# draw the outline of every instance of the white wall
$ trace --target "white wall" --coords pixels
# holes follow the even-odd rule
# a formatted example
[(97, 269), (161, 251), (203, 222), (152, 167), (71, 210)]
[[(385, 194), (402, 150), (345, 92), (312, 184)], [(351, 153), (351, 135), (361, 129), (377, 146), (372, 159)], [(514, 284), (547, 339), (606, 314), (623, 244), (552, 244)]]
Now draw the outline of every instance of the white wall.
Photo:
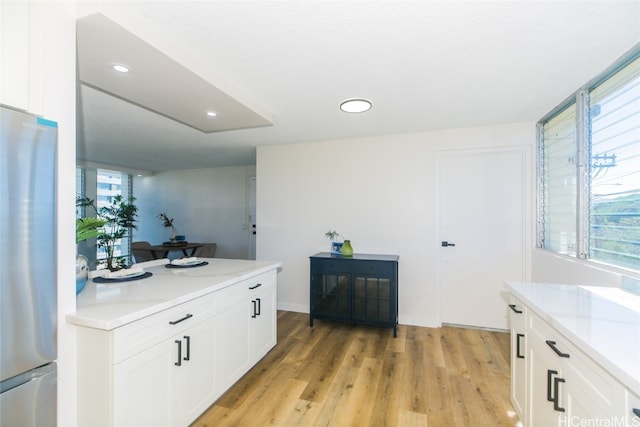
[[(282, 271), (279, 275), (278, 308), (308, 313), (309, 305), (309, 256), (329, 249), (329, 241), (323, 234), (333, 228), (351, 240), (355, 251), (362, 253), (387, 253), (399, 255), (399, 321), (406, 325), (439, 326), (438, 262), (439, 248), (436, 219), (436, 153), (447, 150), (535, 144), (535, 123), (520, 123), (506, 125), (311, 143), (259, 147), (257, 153), (257, 259), (283, 261)], [(473, 180), (474, 176), (461, 176), (460, 180)], [(527, 196), (533, 198), (533, 189)]]
[(534, 249), (532, 260), (533, 267), (532, 280), (538, 282), (601, 286), (618, 287), (624, 287), (625, 281), (630, 281), (640, 282), (640, 273), (630, 271), (601, 264), (596, 262), (581, 260), (571, 257), (557, 254), (547, 251), (539, 249)]
[(43, 12), (43, 68), (44, 72), (43, 91), (43, 116), (58, 122), (57, 189), (57, 268), (58, 294), (58, 426), (76, 426), (76, 341), (75, 328), (65, 323), (65, 314), (75, 311), (76, 302), (74, 273), (76, 247), (75, 242), (75, 142), (76, 120), (75, 13), (75, 6), (73, 2), (42, 2)]
[(255, 166), (229, 167), (162, 172), (148, 177), (134, 177), (133, 191), (139, 211), (138, 220), (138, 229), (133, 232), (133, 241), (144, 240), (156, 245), (168, 240), (172, 230), (164, 227), (157, 215), (162, 212), (173, 218), (177, 234), (185, 235), (188, 241), (217, 243), (216, 257), (248, 259), (250, 251), (249, 244), (248, 200), (249, 178), (255, 175)]

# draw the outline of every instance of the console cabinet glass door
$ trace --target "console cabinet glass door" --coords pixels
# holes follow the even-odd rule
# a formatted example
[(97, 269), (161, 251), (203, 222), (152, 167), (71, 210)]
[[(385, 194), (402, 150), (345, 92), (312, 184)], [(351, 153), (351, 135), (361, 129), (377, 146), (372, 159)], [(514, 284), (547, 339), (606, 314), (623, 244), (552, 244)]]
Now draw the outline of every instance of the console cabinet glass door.
[(383, 277), (368, 277), (355, 275), (353, 282), (354, 286), (353, 293), (353, 297), (354, 307), (352, 316), (354, 320), (363, 321), (369, 323), (378, 323), (376, 322), (388, 323), (392, 321), (392, 313), (393, 309), (390, 295), (391, 291), (391, 279)]
[(350, 318), (350, 296), (349, 287), (350, 279), (348, 275), (336, 274), (314, 274), (313, 280), (314, 284), (314, 314), (328, 316), (338, 319), (342, 319), (346, 320)]

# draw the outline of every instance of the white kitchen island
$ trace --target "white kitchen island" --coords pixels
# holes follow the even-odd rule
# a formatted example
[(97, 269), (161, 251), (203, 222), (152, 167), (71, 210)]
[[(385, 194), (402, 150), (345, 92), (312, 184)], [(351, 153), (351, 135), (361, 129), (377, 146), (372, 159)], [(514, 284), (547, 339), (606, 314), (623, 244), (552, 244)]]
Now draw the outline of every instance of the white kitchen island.
[(511, 293), (510, 303), (512, 355), (511, 359), (512, 379), (512, 401), (522, 423), (527, 427), (547, 426), (608, 425), (633, 426), (640, 425), (640, 296), (615, 288), (522, 282), (507, 282), (506, 287)]
[(192, 422), (272, 348), (276, 343), (276, 307), (278, 262), (202, 258), (208, 265), (190, 268), (167, 268), (168, 259), (139, 264), (153, 276), (144, 279), (110, 284), (99, 284), (91, 281), (78, 297), (76, 312), (67, 315), (67, 322), (78, 326), (78, 425), (106, 426), (185, 426)]

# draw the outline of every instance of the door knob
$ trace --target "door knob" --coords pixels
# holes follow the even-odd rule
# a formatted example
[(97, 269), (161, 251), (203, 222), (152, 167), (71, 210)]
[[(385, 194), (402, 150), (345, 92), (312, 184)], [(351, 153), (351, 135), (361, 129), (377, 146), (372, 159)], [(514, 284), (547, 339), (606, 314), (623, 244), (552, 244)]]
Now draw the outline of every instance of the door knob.
[(446, 241), (442, 241), (442, 243), (441, 241), (442, 247), (455, 246), (455, 244), (454, 243), (450, 243)]

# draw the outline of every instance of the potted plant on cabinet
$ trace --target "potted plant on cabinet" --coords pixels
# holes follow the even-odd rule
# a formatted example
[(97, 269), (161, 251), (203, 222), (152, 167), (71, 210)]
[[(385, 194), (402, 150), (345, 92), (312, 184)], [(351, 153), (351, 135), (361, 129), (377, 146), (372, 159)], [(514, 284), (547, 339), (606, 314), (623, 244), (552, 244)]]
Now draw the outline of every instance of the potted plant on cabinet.
[(164, 227), (169, 228), (169, 226), (172, 230), (170, 240), (171, 244), (176, 242), (176, 230), (173, 224), (174, 219), (168, 217), (165, 212), (158, 214), (158, 218), (160, 218), (163, 223)]
[(330, 230), (324, 234), (331, 240), (331, 246), (330, 253), (333, 255), (340, 255), (346, 257), (351, 257), (353, 254), (353, 250), (349, 239), (344, 239), (344, 242), (336, 242), (334, 241), (340, 234), (334, 230)]
[(329, 230), (329, 231), (325, 233), (325, 236), (329, 238), (331, 242), (330, 245), (330, 253), (333, 255), (339, 255), (341, 252), (342, 247), (343, 243), (335, 241), (340, 235), (337, 231), (333, 230)]

